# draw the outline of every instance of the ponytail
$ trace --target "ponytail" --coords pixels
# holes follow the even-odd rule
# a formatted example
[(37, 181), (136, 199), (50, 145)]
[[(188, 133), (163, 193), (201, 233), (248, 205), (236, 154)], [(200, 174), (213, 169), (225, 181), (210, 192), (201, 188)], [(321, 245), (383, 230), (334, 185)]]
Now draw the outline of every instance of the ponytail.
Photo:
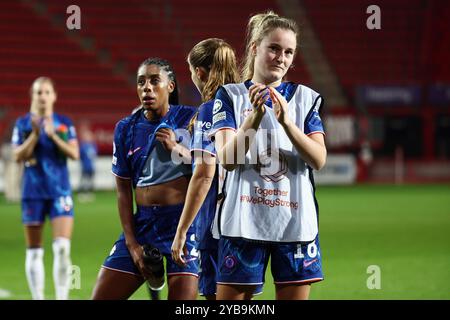
[(222, 39), (214, 38), (210, 38), (200, 42), (192, 48), (188, 56), (188, 62), (193, 68), (200, 67), (204, 68), (208, 74), (208, 79), (201, 93), (202, 101), (205, 102), (213, 99), (218, 88), (223, 85), (229, 83), (235, 83), (239, 82), (239, 77), (235, 53), (232, 47)]
[[(229, 83), (235, 83), (239, 82), (239, 75), (237, 67), (237, 63), (235, 53), (232, 47), (222, 39), (214, 38), (210, 38), (200, 42), (193, 47), (189, 53), (187, 59), (190, 66), (194, 68), (201, 67), (205, 69), (208, 74), (208, 78), (201, 92), (202, 100), (204, 102), (214, 99), (216, 92), (220, 86)], [(189, 123), (188, 130), (192, 133), (198, 113), (196, 113)]]

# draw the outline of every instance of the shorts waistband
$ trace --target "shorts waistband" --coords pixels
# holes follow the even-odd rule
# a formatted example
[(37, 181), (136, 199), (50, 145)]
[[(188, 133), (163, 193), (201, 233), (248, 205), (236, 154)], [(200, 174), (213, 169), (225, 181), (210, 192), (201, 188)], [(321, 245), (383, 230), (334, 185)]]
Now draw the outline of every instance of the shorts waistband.
[(137, 206), (137, 210), (136, 214), (138, 214), (144, 216), (153, 216), (164, 215), (177, 212), (181, 213), (184, 206), (184, 202), (179, 204), (166, 206), (160, 206), (156, 205), (152, 206)]

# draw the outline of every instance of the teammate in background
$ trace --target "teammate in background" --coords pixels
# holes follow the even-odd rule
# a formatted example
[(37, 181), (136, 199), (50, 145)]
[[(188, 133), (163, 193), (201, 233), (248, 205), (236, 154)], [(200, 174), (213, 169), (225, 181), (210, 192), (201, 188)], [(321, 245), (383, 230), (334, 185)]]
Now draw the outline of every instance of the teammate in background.
[(264, 282), (264, 275), (270, 256), (272, 274), (275, 282), (277, 299), (308, 299), (310, 290), (310, 283), (322, 280), (321, 259), (318, 235), (318, 211), (312, 169), (318, 170), (324, 166), (326, 159), (326, 148), (324, 142), (324, 132), (319, 112), (324, 100), (319, 94), (305, 86), (283, 81), (296, 55), (298, 27), (294, 21), (279, 16), (272, 12), (252, 16), (248, 24), (246, 52), (243, 68), (243, 83), (226, 85), (218, 90), (214, 104), (213, 129), (217, 153), (220, 163), (227, 171), (223, 193), (225, 197), (217, 214), (217, 223), (214, 229), (215, 236), (220, 235), (219, 246), (219, 271), (217, 299), (247, 299), (256, 286)]
[[(144, 263), (143, 245), (149, 245), (158, 249), (166, 257), (168, 292), (168, 299), (195, 299), (197, 295), (198, 277), (198, 261), (196, 256), (190, 256), (188, 266), (184, 269), (175, 264), (171, 258), (171, 246), (182, 210), (191, 173), (191, 157), (188, 149), (176, 142), (188, 142), (174, 134), (181, 128), (186, 128), (196, 109), (192, 107), (178, 105), (175, 74), (168, 61), (157, 58), (144, 60), (137, 71), (137, 91), (142, 107), (133, 114), (117, 123), (115, 130), (112, 171), (116, 178), (119, 214), (124, 232), (116, 242), (101, 269), (93, 294), (93, 299), (126, 299), (138, 289), (146, 279), (153, 284), (155, 277), (149, 266)], [(195, 253), (196, 242), (191, 239), (195, 231), (192, 226), (188, 232), (189, 241), (187, 243), (190, 252)], [(177, 164), (172, 159), (172, 154), (178, 154), (185, 158), (187, 164)], [(134, 189), (137, 212), (133, 216), (133, 189)]]
[(11, 124), (11, 129), (6, 132), (4, 136), (0, 151), (1, 159), (3, 162), (4, 194), (6, 201), (14, 203), (19, 203), (21, 199), (21, 183), (23, 172), (23, 165), (15, 161), (14, 156), (13, 147), (11, 144), (11, 137), (13, 126)]
[(73, 226), (73, 203), (66, 158), (79, 159), (79, 149), (75, 129), (70, 118), (54, 113), (54, 104), (57, 98), (54, 82), (48, 77), (39, 77), (33, 83), (31, 89), (31, 105), (30, 112), (17, 120), (13, 132), (12, 141), (16, 161), (24, 162), (25, 167), (22, 184), (22, 221), (25, 226), (26, 254), (25, 270), (33, 300), (44, 300), (44, 280), (45, 276), (43, 258), (44, 252), (42, 240), (43, 227), (47, 213), (51, 221), (53, 240), (52, 246), (54, 255), (53, 270), (56, 298), (62, 300), (68, 299), (71, 261), (70, 256), (70, 242)]
[(210, 230), (215, 214), (218, 192), (218, 170), (216, 170), (216, 155), (213, 143), (210, 139), (209, 132), (211, 128), (214, 97), (218, 88), (227, 83), (234, 83), (239, 81), (235, 54), (231, 46), (221, 39), (211, 38), (202, 41), (195, 45), (189, 53), (187, 59), (191, 74), (191, 79), (201, 94), (203, 103), (198, 110), (198, 116), (193, 118), (195, 125), (191, 147), (191, 153), (194, 158), (193, 164), (194, 170), (188, 189), (185, 203), (172, 247), (172, 259), (182, 266), (186, 265), (186, 260), (182, 256), (187, 256), (186, 235), (195, 218), (196, 230), (196, 237), (200, 254), (199, 292), (209, 300), (215, 299), (217, 270), (217, 240), (213, 238)]
[(98, 152), (93, 133), (90, 129), (88, 124), (82, 123), (79, 128), (80, 148), (80, 155), (81, 173), (79, 190), (78, 199), (82, 202), (89, 202), (95, 199), (94, 189), (95, 167), (95, 161), (97, 157)]

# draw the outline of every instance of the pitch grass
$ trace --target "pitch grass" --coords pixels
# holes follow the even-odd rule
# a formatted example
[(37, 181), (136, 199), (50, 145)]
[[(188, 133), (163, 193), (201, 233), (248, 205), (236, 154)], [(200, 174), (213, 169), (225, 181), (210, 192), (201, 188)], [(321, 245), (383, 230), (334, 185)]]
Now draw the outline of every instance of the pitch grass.
[[(320, 205), (320, 233), (325, 281), (312, 285), (311, 299), (450, 299), (450, 185), (376, 186), (357, 185), (345, 187), (331, 187), (319, 186), (317, 194)], [(72, 263), (80, 267), (81, 275), (80, 289), (71, 290), (71, 299), (89, 299), (99, 268), (120, 232), (120, 226), (116, 209), (116, 201), (114, 192), (97, 192), (95, 202), (86, 204), (76, 202), (76, 217), (72, 248)], [(18, 204), (7, 204), (1, 195), (0, 200), (0, 299), (30, 299), (24, 272), (24, 240)], [(47, 223), (45, 233), (46, 298), (53, 299), (51, 233)], [(381, 288), (369, 290), (367, 286), (368, 275), (367, 268), (373, 264), (380, 268)], [(271, 275), (268, 269), (264, 293), (256, 299), (273, 299), (275, 295)], [(148, 299), (146, 289), (142, 286), (131, 299)], [(167, 293), (165, 288), (162, 294), (165, 298)]]

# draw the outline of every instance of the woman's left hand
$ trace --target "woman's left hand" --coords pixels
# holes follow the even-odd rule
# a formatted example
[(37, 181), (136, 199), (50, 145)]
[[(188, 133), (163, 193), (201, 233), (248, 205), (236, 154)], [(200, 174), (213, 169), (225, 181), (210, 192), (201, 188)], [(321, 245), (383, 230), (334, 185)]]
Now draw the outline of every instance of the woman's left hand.
[(288, 104), (284, 97), (275, 89), (271, 87), (269, 87), (269, 91), (270, 97), (272, 101), (272, 105), (276, 118), (278, 121), (282, 126), (286, 126), (290, 121), (290, 120), (288, 116)]
[(186, 267), (187, 264), (183, 257), (188, 255), (188, 253), (186, 245), (186, 234), (177, 231), (176, 235), (175, 235), (171, 249), (173, 262), (174, 261), (177, 265), (184, 267)]
[(44, 120), (44, 130), (48, 137), (51, 139), (54, 137), (55, 133), (55, 131), (52, 117), (46, 117)]
[(166, 128), (161, 128), (156, 132), (155, 136), (156, 140), (160, 141), (163, 145), (166, 150), (170, 152), (171, 152), (176, 145), (177, 146), (175, 133), (170, 129)]

